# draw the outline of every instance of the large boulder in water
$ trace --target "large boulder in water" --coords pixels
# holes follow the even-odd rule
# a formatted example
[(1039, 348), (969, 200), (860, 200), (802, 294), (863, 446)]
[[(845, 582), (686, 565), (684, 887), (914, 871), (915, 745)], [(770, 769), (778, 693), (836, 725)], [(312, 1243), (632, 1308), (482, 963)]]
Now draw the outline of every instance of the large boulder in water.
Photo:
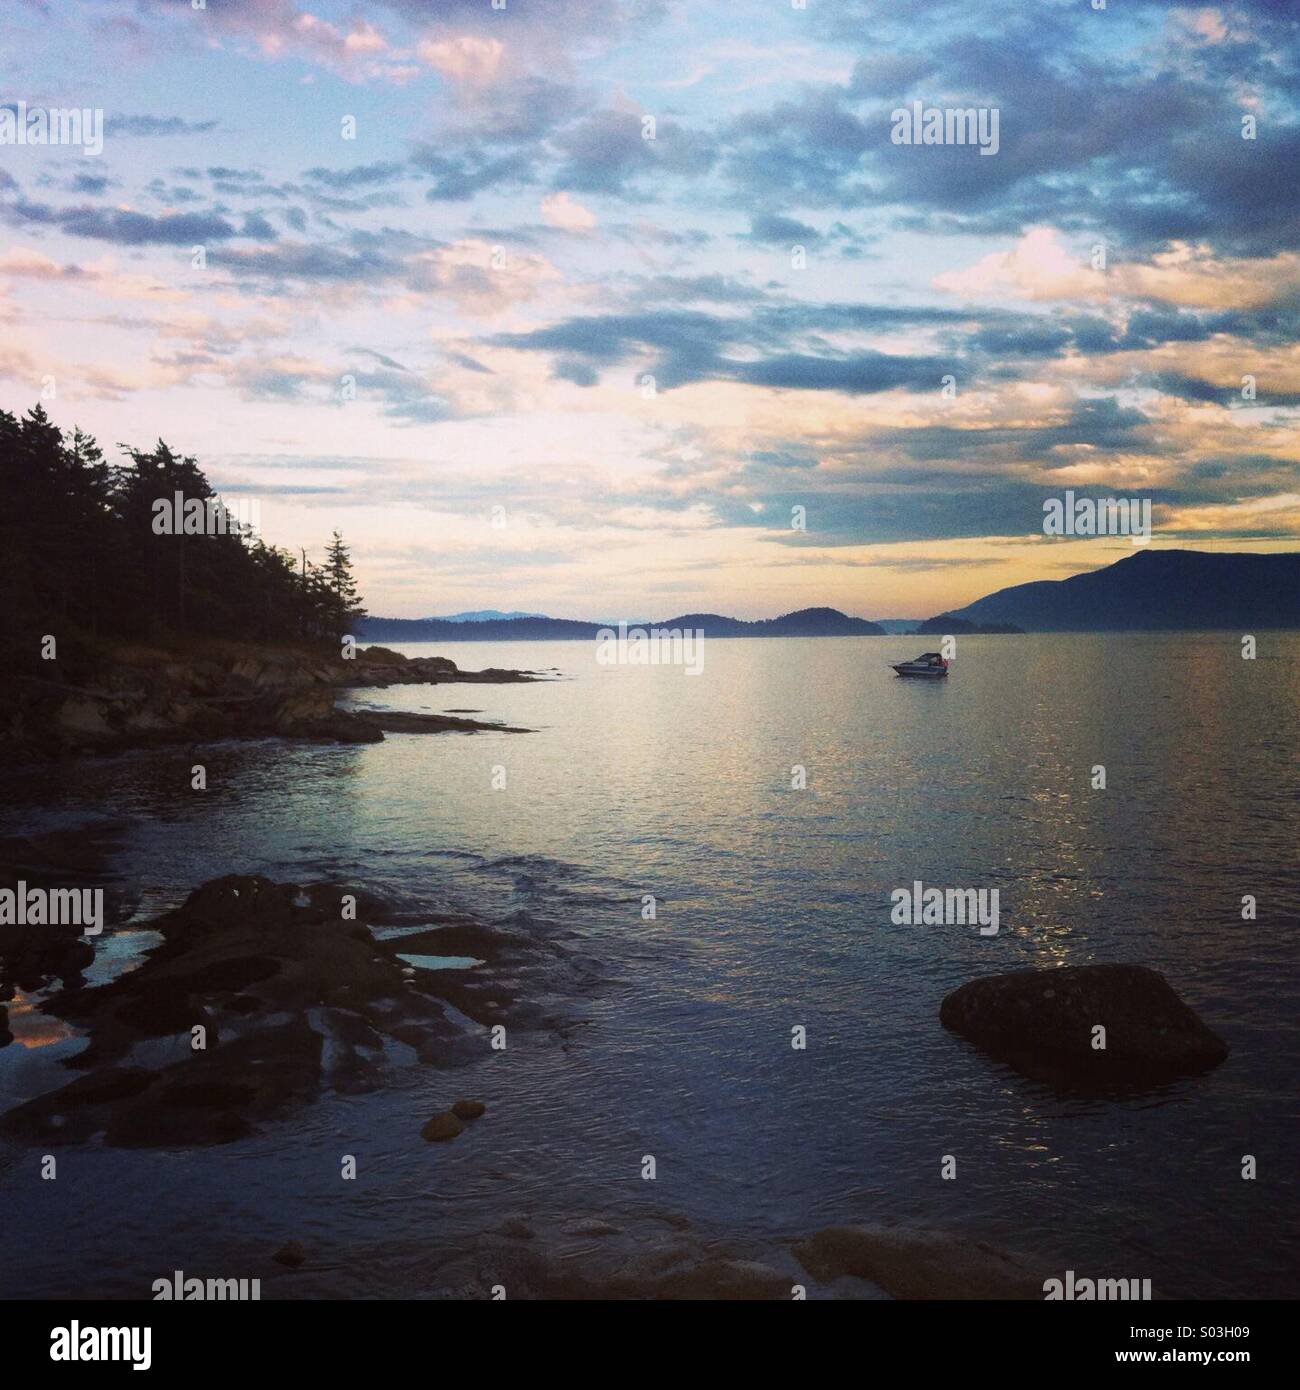
[[(940, 1008), (941, 1023), (1030, 1077), (1052, 1081), (1110, 1086), (1144, 1082), (1204, 1071), (1224, 1061), (1229, 1049), (1179, 997), (1159, 972), (1138, 965), (1109, 964), (1024, 970), (970, 981), (945, 997)], [(1097, 1025), (1104, 1027), (1104, 1048), (1098, 1045)]]

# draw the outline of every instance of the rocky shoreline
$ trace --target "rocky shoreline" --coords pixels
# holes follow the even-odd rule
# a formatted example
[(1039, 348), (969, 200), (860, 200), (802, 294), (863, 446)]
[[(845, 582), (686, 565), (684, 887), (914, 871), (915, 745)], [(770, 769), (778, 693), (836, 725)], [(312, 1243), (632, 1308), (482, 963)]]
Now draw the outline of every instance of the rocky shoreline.
[[(285, 1116), (330, 1090), (346, 1095), (380, 1089), (395, 1065), (388, 1042), (403, 1043), (420, 1063), (453, 1068), (481, 1055), (492, 1025), (525, 1031), (547, 1026), (547, 1014), (525, 998), (525, 980), (541, 995), (564, 971), (564, 960), (523, 933), (502, 930), (462, 915), (405, 915), (366, 889), (331, 883), (281, 884), (256, 876), (232, 875), (203, 884), (180, 907), (145, 924), (163, 938), (138, 966), (101, 985), (85, 986), (85, 957), (26, 960), (13, 980), (8, 955), (0, 955), (0, 980), (11, 997), (14, 983), (29, 992), (60, 979), (38, 1006), (85, 1036), (88, 1046), (63, 1063), (77, 1078), (0, 1115), (0, 1135), (40, 1146), (74, 1144), (100, 1136), (108, 1147), (162, 1147), (222, 1144), (248, 1136), (264, 1121)], [(463, 958), (479, 962), (473, 970), (448, 965)], [(164, 1061), (158, 1058), (157, 1040), (169, 1040)], [(63, 943), (94, 957), (85, 943)], [(427, 1117), (412, 1118), (413, 1137)], [(149, 1052), (150, 1064), (141, 1064), (136, 1051)]]
[(277, 1271), (269, 1248), (249, 1265), (265, 1272), (266, 1298), (315, 1298), (375, 1296), (371, 1289), (338, 1283), (338, 1269), (371, 1268), (381, 1259), (401, 1266), (405, 1281), (423, 1297), (468, 1301), (494, 1298), (500, 1290), (511, 1300), (706, 1300), (710, 1301), (875, 1300), (1043, 1300), (1045, 1281), (1059, 1270), (1054, 1260), (1001, 1249), (970, 1233), (891, 1224), (857, 1224), (828, 1227), (803, 1235), (764, 1239), (699, 1231), (684, 1213), (669, 1211), (555, 1214), (511, 1213), (490, 1228), (447, 1247), (385, 1243), (382, 1252), (295, 1244), (296, 1265)]
[[(563, 1033), (567, 1022), (531, 1001), (575, 998), (592, 973), (554, 941), (457, 914), (402, 909), (364, 887), (333, 883), (277, 883), (259, 876), (231, 875), (200, 885), (182, 905), (142, 924), (161, 938), (133, 967), (91, 986), (82, 975), (95, 949), (72, 934), (9, 928), (0, 933), (0, 1001), (21, 989), (38, 1008), (85, 1038), (86, 1046), (61, 1063), (74, 1077), (0, 1114), (0, 1138), (41, 1151), (91, 1143), (148, 1150), (218, 1146), (244, 1139), (326, 1097), (381, 1090), (412, 1064), (451, 1071), (480, 1058), (493, 1028)], [(697, 1233), (683, 1214), (642, 1212), (599, 1214), (507, 1213), (490, 1229), (401, 1254), (404, 1276), (427, 1297), (489, 1299), (501, 1287), (514, 1299), (1042, 1299), (1055, 1263), (993, 1246), (971, 1233), (887, 1224), (847, 1224), (763, 1241)], [(1021, 1052), (1046, 1053), (1076, 1081), (1097, 1066), (1090, 1041), (1097, 1018), (1105, 1020), (1114, 1049), (1105, 1077), (1154, 1059), (1162, 1071), (1195, 1071), (1222, 1059), (1225, 1049), (1154, 971), (1118, 966), (1027, 971), (973, 981), (944, 998), (942, 1024), (1030, 1075)], [(319, 1246), (319, 1237), (248, 1252), (249, 1272), (266, 1279), (268, 1297), (375, 1296), (338, 1273), (357, 1266), (356, 1252)], [(112, 831), (100, 834), (65, 832), (0, 842), (0, 875), (101, 881)], [(442, 1110), (406, 1114), (410, 1145), (479, 1144), (492, 1130), (492, 1108), (446, 1085)], [(11, 1042), (0, 1005), (0, 1047)]]
[(320, 742), (379, 743), (387, 732), (526, 732), (517, 728), (455, 716), (339, 709), (336, 702), (341, 691), (406, 684), (503, 684), (539, 680), (537, 673), (497, 669), (463, 671), (445, 657), (409, 658), (383, 647), (359, 648), (348, 661), (314, 648), (269, 648), (235, 643), (206, 643), (183, 649), (125, 645), (106, 647), (77, 662), (67, 676), (51, 661), (51, 677), (17, 677), (9, 691), (0, 721), (0, 744), (20, 757), (41, 759), (119, 752), (135, 748), (235, 739), (286, 737)]
[[(37, 1007), (86, 1037), (86, 1047), (62, 1063), (74, 1078), (0, 1114), (0, 1138), (45, 1152), (83, 1144), (149, 1150), (219, 1146), (245, 1138), (333, 1092), (355, 1094), (381, 1089), (395, 1078), (394, 1043), (404, 1044), (414, 1063), (451, 1071), (479, 1056), (494, 1025), (525, 1032), (565, 1027), (529, 999), (575, 994), (586, 976), (554, 943), (459, 915), (404, 912), (363, 887), (333, 883), (295, 884), (235, 874), (202, 884), (179, 907), (143, 924), (162, 937), (138, 965), (100, 985), (87, 985), (82, 973), (94, 948), (70, 936), (42, 940), (40, 956), (24, 949), (16, 928), (0, 939), (0, 997), (12, 998), (15, 986), (41, 996)], [(513, 1298), (564, 1299), (1041, 1298), (1042, 1274), (1024, 1261), (961, 1234), (849, 1225), (775, 1242), (705, 1236), (682, 1213), (603, 1213), (600, 1217), (517, 1212), (476, 1235), (401, 1252), (387, 1245), (384, 1263), (398, 1257), (416, 1288), (441, 1299), (491, 1298), (500, 1286)], [(264, 1279), (267, 1297), (345, 1297), (338, 1274), (365, 1259), (292, 1237), (247, 1257), (249, 1274)], [(0, 874), (101, 881), (112, 834), (61, 833), (0, 842)], [(492, 1127), (492, 1109), (447, 1085), (445, 1111), (409, 1114), (410, 1144), (478, 1143), (479, 1127)], [(466, 957), (480, 962), (473, 970), (428, 967)]]

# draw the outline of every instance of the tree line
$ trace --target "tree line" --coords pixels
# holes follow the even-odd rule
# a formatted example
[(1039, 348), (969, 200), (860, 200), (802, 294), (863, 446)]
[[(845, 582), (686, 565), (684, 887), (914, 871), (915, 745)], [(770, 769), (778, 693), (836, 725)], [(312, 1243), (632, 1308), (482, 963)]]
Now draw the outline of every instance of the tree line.
[[(336, 530), (322, 565), (314, 565), (262, 540), (222, 504), (193, 457), (175, 454), (162, 440), (149, 452), (124, 446), (124, 462), (108, 462), (94, 439), (77, 429), (65, 436), (38, 405), (21, 419), (0, 410), (0, 616), (7, 654), (26, 667), (36, 658), (43, 635), (65, 633), (73, 638), (159, 640), (175, 635), (271, 642), (335, 642), (363, 615), (348, 549)], [(199, 533), (171, 513), (177, 494), (212, 520)]]

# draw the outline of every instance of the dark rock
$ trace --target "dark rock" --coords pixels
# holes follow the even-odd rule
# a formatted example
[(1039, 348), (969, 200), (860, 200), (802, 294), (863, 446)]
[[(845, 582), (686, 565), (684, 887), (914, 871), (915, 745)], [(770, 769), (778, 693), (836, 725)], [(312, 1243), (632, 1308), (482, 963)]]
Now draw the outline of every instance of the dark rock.
[(145, 1037), (169, 1036), (187, 1031), (202, 1018), (184, 993), (173, 995), (142, 996), (129, 999), (118, 1008), (116, 1016), (118, 1021)]
[(522, 728), (496, 723), (489, 723), (448, 715), (411, 713), (399, 711), (359, 711), (350, 715), (364, 726), (380, 732), (407, 733), (478, 732), (483, 731), (518, 733), (529, 732)]
[(213, 1109), (224, 1109), (247, 1104), (255, 1096), (255, 1088), (249, 1085), (231, 1081), (214, 1081), (180, 1082), (167, 1086), (160, 1091), (158, 1099), (163, 1104), (188, 1108)]
[(306, 1262), (307, 1256), (306, 1250), (302, 1243), (296, 1240), (290, 1240), (279, 1249), (272, 1257), (275, 1262), (290, 1268), (299, 1268)]
[(431, 1117), (421, 1129), (421, 1136), (428, 1142), (444, 1142), (459, 1136), (463, 1131), (463, 1126), (457, 1118), (449, 1112), (441, 1112)]
[(508, 933), (483, 924), (472, 922), (456, 922), (435, 927), (423, 932), (407, 933), (381, 943), (383, 948), (393, 954), (425, 954), (437, 956), (465, 956), (490, 962), (508, 957), (520, 943)]
[(198, 1108), (161, 1109), (152, 1106), (123, 1109), (113, 1117), (104, 1134), (105, 1145), (121, 1148), (152, 1148), (165, 1147), (186, 1148), (231, 1143), (250, 1135), (254, 1128), (243, 1116), (231, 1110), (210, 1110)]
[(485, 1113), (486, 1107), (482, 1101), (463, 1099), (458, 1099), (451, 1107), (452, 1113), (461, 1120), (473, 1120), (479, 1118)]
[(139, 1067), (107, 1067), (11, 1109), (0, 1118), (0, 1134), (29, 1142), (60, 1143), (78, 1142), (106, 1126), (100, 1108), (131, 1099), (149, 1088), (158, 1074)]
[[(68, 987), (43, 999), (40, 1009), (75, 1026), (87, 1044), (63, 1063), (84, 1077), (10, 1110), (0, 1120), (0, 1132), (31, 1142), (72, 1144), (103, 1132), (106, 1144), (136, 1147), (227, 1143), (317, 1098), (328, 1089), (352, 1095), (378, 1088), (405, 1059), (387, 1046), (389, 1039), (408, 1045), (420, 1062), (448, 1068), (481, 1058), (482, 1043), (458, 1015), (465, 1013), (528, 1028), (527, 1007), (516, 1002), (525, 974), (553, 996), (566, 953), (479, 926), (459, 913), (447, 915), (448, 931), (496, 956), (510, 956), (510, 981), (494, 984), (493, 966), (482, 966), (482, 981), (467, 993), (462, 971), (418, 971), (410, 979), (394, 956), (411, 935), (376, 940), (366, 920), (406, 921), (395, 903), (348, 885), (276, 883), (255, 875), (228, 875), (195, 888), (182, 906), (151, 922), (162, 939), (137, 967), (97, 986)], [(149, 1071), (123, 1065), (143, 1038), (176, 1037), (170, 1063)], [(449, 1139), (461, 1132), (461, 1118), (449, 1112), (426, 1125), (426, 1139)], [(15, 981), (40, 974), (40, 963), (6, 959), (0, 950), (0, 964)], [(461, 1114), (484, 1112), (482, 1102), (461, 1101)], [(60, 952), (76, 947), (75, 939), (55, 942)], [(0, 1035), (8, 1016), (0, 1005)]]
[[(41, 759), (71, 754), (104, 754), (142, 746), (163, 746), (226, 738), (290, 737), (329, 742), (364, 743), (383, 741), (383, 725), (359, 712), (335, 708), (336, 693), (343, 688), (455, 682), (510, 683), (533, 680), (528, 673), (512, 671), (461, 672), (447, 657), (409, 658), (383, 648), (362, 649), (349, 662), (318, 649), (215, 643), (205, 654), (109, 644), (88, 654), (84, 669), (60, 662), (65, 679), (19, 677), (11, 694), (12, 715), (0, 719), (0, 742), (18, 745)], [(412, 715), (397, 719), (404, 731), (437, 732), (499, 727), (451, 717)]]
[(793, 1245), (795, 1256), (812, 1277), (823, 1284), (846, 1275), (869, 1281), (897, 1299), (1042, 1299), (1042, 1278), (1021, 1259), (969, 1238), (926, 1232), (846, 1226), (827, 1228)]
[(215, 960), (193, 971), (183, 979), (184, 987), (194, 992), (213, 992), (240, 991), (255, 983), (268, 979), (279, 972), (280, 962), (270, 957), (254, 955)]
[[(1222, 1063), (1229, 1049), (1178, 996), (1159, 972), (1136, 965), (1110, 964), (1012, 972), (971, 981), (944, 997), (940, 1011), (940, 1022), (1026, 1075), (1050, 1081), (1112, 1085), (1198, 1073)], [(1093, 1049), (1093, 1030), (1098, 1024), (1105, 1028), (1105, 1049)]]
[(739, 1301), (788, 1300), (791, 1292), (791, 1280), (762, 1262), (721, 1257), (704, 1258), (697, 1264), (665, 1277), (653, 1296), (659, 1299), (690, 1300), (734, 1300)]

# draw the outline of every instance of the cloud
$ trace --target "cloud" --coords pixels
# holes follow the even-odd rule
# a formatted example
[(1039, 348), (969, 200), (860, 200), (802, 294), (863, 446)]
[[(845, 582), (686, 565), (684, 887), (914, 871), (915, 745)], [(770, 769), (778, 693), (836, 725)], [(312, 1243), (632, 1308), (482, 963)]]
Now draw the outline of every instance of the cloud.
[(751, 218), (751, 228), (747, 236), (749, 240), (767, 244), (810, 244), (821, 240), (821, 234), (814, 228), (795, 219), (769, 213), (758, 213)]
[(309, 168), (303, 177), (310, 182), (336, 190), (350, 190), (390, 182), (402, 176), (406, 170), (405, 164), (391, 161), (378, 161), (368, 164), (351, 166), (345, 169), (334, 170), (322, 167)]
[(160, 117), (149, 115), (114, 115), (106, 118), (104, 127), (106, 136), (115, 137), (166, 137), (201, 134), (205, 134), (218, 128), (219, 122), (214, 119), (202, 121), (188, 121), (178, 116)]
[(431, 202), (455, 202), (468, 200), (487, 190), (500, 190), (537, 181), (534, 158), (524, 153), (495, 154), (483, 148), (473, 147), (449, 154), (426, 144), (414, 150), (412, 159), (413, 165), (433, 180), (424, 197)]
[(1109, 260), (1104, 269), (1094, 269), (1090, 261), (1067, 251), (1056, 228), (1033, 228), (1011, 250), (991, 253), (968, 268), (941, 273), (932, 281), (936, 287), (971, 298), (1000, 298), (1008, 294), (1029, 300), (1101, 301), (1131, 299), (1185, 306), (1250, 309), (1300, 294), (1300, 254), (1286, 251), (1270, 257), (1244, 259), (1216, 255), (1207, 247), (1177, 243), (1145, 262)]
[(457, 82), (479, 85), (491, 82), (498, 74), (505, 49), (500, 39), (464, 34), (453, 37), (422, 42), (416, 51), (421, 60), (447, 77)]
[(667, 175), (698, 178), (709, 172), (717, 156), (711, 136), (668, 119), (648, 124), (648, 115), (628, 110), (602, 110), (557, 133), (552, 140), (562, 159), (554, 180), (558, 186), (580, 192), (618, 195), (647, 176), (662, 177)]
[(22, 224), (51, 226), (71, 235), (134, 246), (157, 245), (193, 245), (223, 242), (242, 235), (258, 240), (271, 240), (275, 233), (264, 223), (246, 223), (242, 231), (226, 218), (214, 213), (179, 213), (156, 216), (119, 208), (102, 208), (87, 204), (62, 209), (20, 198), (3, 206), (3, 215), (10, 221)]
[(622, 315), (600, 315), (570, 319), (527, 332), (498, 334), (488, 340), (496, 347), (557, 353), (565, 379), (587, 385), (595, 380), (594, 371), (579, 373), (572, 364), (584, 361), (592, 369), (650, 357), (656, 384), (666, 390), (692, 382), (727, 381), (762, 387), (862, 394), (907, 387), (936, 389), (947, 362), (934, 356), (904, 357), (871, 351), (811, 354), (785, 351), (750, 357), (756, 344), (772, 336), (770, 319), (726, 319), (691, 310), (665, 309)]
[(541, 202), (541, 213), (545, 220), (554, 226), (570, 231), (588, 231), (596, 225), (596, 216), (565, 192), (556, 192), (546, 196)]
[(50, 281), (80, 281), (93, 278), (92, 274), (76, 264), (64, 265), (39, 252), (14, 247), (0, 256), (0, 275), (11, 277)]

